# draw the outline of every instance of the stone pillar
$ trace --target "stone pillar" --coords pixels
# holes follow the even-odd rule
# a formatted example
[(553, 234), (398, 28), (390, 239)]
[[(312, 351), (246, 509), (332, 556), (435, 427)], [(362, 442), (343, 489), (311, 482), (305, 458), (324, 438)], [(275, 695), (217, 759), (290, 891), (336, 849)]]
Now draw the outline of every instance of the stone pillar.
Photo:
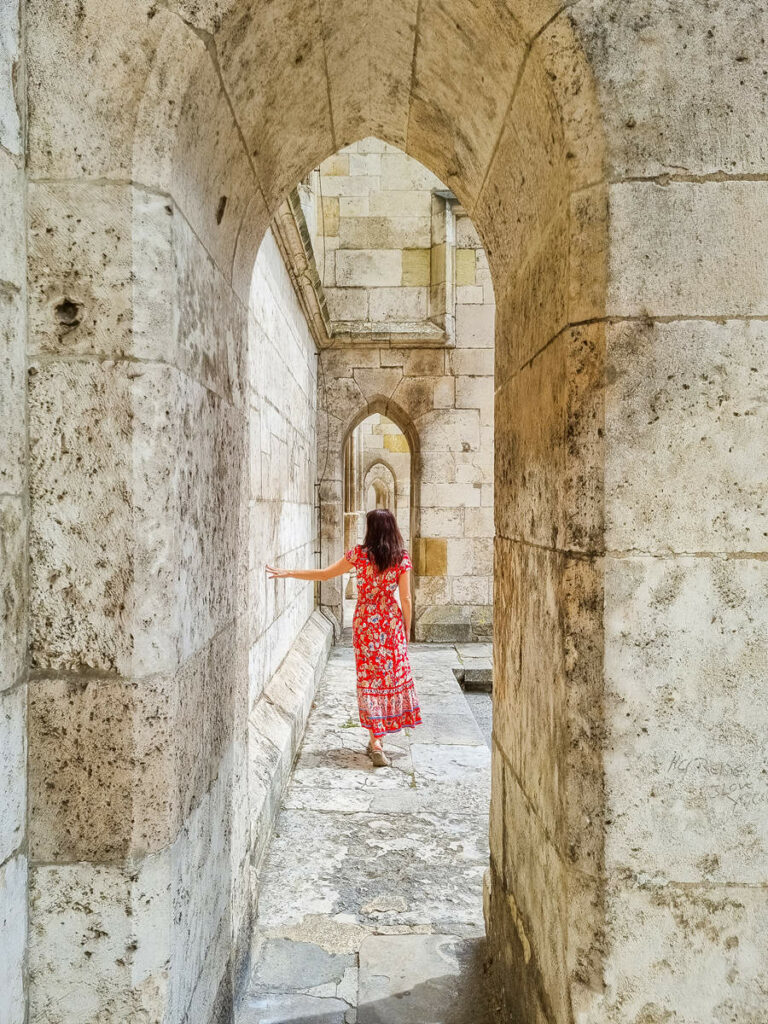
[[(248, 687), (245, 525), (248, 499), (247, 420), (240, 382), (227, 367), (245, 364), (247, 309), (232, 295), (224, 308), (211, 299), (227, 287), (171, 199), (124, 183), (50, 182), (29, 187), (30, 273), (31, 618), (30, 659), (36, 673), (29, 711), (31, 914), (31, 1020), (44, 1020), (64, 988), (86, 1001), (81, 1020), (148, 1014), (153, 1019), (204, 1018), (226, 994), (227, 970), (248, 907), (246, 851), (235, 848), (230, 818), (243, 781)], [(208, 346), (214, 338), (229, 339), (233, 361), (210, 359), (196, 366), (184, 344), (197, 335)], [(102, 267), (103, 252), (110, 252), (110, 275)]]

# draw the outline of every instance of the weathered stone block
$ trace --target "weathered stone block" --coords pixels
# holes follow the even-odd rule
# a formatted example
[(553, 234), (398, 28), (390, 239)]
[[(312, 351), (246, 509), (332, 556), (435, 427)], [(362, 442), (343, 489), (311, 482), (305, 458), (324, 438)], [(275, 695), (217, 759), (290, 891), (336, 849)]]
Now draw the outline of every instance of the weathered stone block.
[[(426, 413), (419, 418), (418, 425), (422, 447), (426, 451), (477, 451), (480, 447), (480, 418), (478, 410), (436, 410)], [(446, 504), (459, 504), (460, 498), (455, 502), (446, 501)]]
[(431, 170), (416, 160), (409, 159), (405, 153), (392, 150), (383, 154), (381, 160), (381, 174), (389, 189), (397, 191), (404, 190), (419, 190), (427, 192), (441, 187), (441, 183)]
[(480, 538), (468, 539), (463, 537), (450, 540), (448, 546), (448, 575), (459, 577), (465, 574), (472, 575), (490, 575), (493, 570), (493, 544), (491, 538)]
[(415, 601), (418, 610), (436, 605), (450, 604), (450, 580), (445, 576), (428, 577), (416, 574), (416, 593)]
[[(457, 376), (455, 381), (456, 393), (456, 408), (475, 408), (492, 415), (494, 382), (492, 377), (464, 376)], [(484, 415), (482, 421), (487, 422), (487, 416)]]
[(441, 377), (434, 383), (433, 400), (433, 404), (436, 409), (452, 409), (455, 405), (455, 380), (450, 377)]
[(539, 990), (537, 994), (551, 1006), (553, 1019), (564, 1022), (569, 1017), (569, 989), (565, 958), (568, 932), (568, 915), (566, 869), (557, 849), (553, 845), (546, 826), (531, 801), (531, 793), (522, 790), (514, 772), (505, 764), (504, 777), (505, 821), (518, 823), (512, 831), (508, 829), (505, 838), (505, 912), (510, 918), (523, 950), (521, 969), (526, 985)]
[(602, 795), (601, 744), (603, 735), (601, 690), (603, 647), (600, 616), (603, 596), (599, 563), (567, 557), (550, 551), (512, 543), (496, 537), (494, 679), (494, 735), (561, 857), (567, 856), (585, 870), (593, 871), (599, 862), (602, 836), (595, 823), (601, 820)]
[(430, 220), (428, 216), (411, 218), (400, 216), (394, 217), (346, 217), (342, 219), (339, 228), (340, 248), (345, 249), (379, 250), (426, 248), (430, 245)]
[[(609, 189), (610, 225), (609, 281), (606, 310), (610, 316), (724, 316), (765, 315), (768, 311), (768, 282), (764, 273), (763, 257), (768, 236), (768, 183), (761, 181), (725, 181), (700, 184), (684, 182), (663, 184), (631, 182), (613, 185)], [(690, 274), (691, 265), (697, 268), (696, 274)]]
[(489, 575), (478, 575), (484, 572), (484, 568), (482, 564), (467, 567), (466, 571), (475, 575), (468, 574), (464, 576), (452, 577), (451, 596), (454, 603), (461, 605), (484, 605), (488, 603), (489, 597)]
[[(307, 172), (308, 168), (335, 151), (326, 72), (325, 34), (320, 18), (320, 9), (300, 7), (289, 10), (273, 9), (243, 26), (237, 18), (224, 19), (216, 40), (219, 62), (227, 93), (235, 110), (269, 208), (273, 210), (287, 193)], [(285, 102), (286, 108), (279, 118), (274, 118), (272, 112)], [(291, 141), (300, 135), (304, 145), (296, 150)], [(327, 177), (328, 186), (337, 181), (354, 180), (342, 177)]]
[[(761, 115), (765, 100), (765, 82), (762, 73), (768, 17), (761, 7), (715, 6), (704, 21), (699, 21), (700, 8), (691, 0), (674, 7), (664, 2), (650, 3), (640, 24), (618, 0), (596, 5), (574, 5), (573, 16), (601, 90), (605, 135), (610, 141), (610, 176), (615, 177), (653, 177), (664, 173), (702, 175), (724, 172), (734, 175), (764, 172), (767, 139)], [(674, 66), (674, 77), (666, 73)]]
[(613, 823), (606, 839), (606, 856), (612, 868), (671, 878), (682, 883), (725, 882), (759, 883), (768, 847), (765, 807), (768, 802), (764, 742), (766, 724), (762, 701), (763, 669), (767, 656), (768, 614), (762, 598), (768, 586), (768, 568), (763, 560), (710, 558), (635, 558), (613, 558), (606, 561), (606, 674), (608, 746), (605, 761), (608, 813)]
[(332, 320), (341, 321), (357, 320), (364, 321), (369, 320), (369, 297), (371, 293), (368, 289), (351, 287), (333, 288), (325, 288), (325, 294), (328, 306), (328, 311)]
[(464, 510), (464, 537), (493, 537), (494, 533), (494, 527), (493, 510), (489, 508), (468, 508)]
[[(492, 266), (500, 281), (525, 257), (552, 219), (558, 208), (564, 207), (571, 184), (569, 160), (565, 157), (562, 114), (552, 92), (552, 81), (539, 60), (527, 60), (498, 142), (496, 152), (473, 212)], [(510, 194), (515, 196), (515, 202), (507, 201)], [(515, 260), (510, 265), (511, 253)]]
[(568, 320), (569, 274), (567, 259), (570, 225), (564, 211), (560, 210), (537, 237), (537, 244), (532, 246), (519, 266), (514, 269), (510, 282), (499, 295), (499, 317), (504, 321), (514, 325), (509, 337), (500, 338), (496, 348), (495, 381), (499, 386), (513, 373), (530, 360), (565, 327)]
[[(462, 214), (455, 210), (455, 219), (454, 223), (455, 229), (455, 243), (458, 249), (470, 249), (479, 250), (482, 244), (481, 240), (476, 227), (474, 223), (466, 213)], [(479, 267), (483, 259), (478, 252), (476, 255), (476, 265)]]
[(323, 196), (319, 221), (319, 226), (323, 234), (327, 236), (332, 236), (339, 235), (340, 213), (339, 198), (331, 196), (327, 197)]
[[(240, 523), (237, 503), (220, 500), (222, 495), (240, 494), (247, 423), (216, 396), (165, 365), (84, 362), (35, 366), (30, 388), (31, 482), (32, 516), (31, 539), (31, 654), (34, 665), (75, 670), (90, 668), (131, 676), (173, 667), (208, 640), (234, 613), (237, 596), (236, 578), (243, 573), (247, 552), (237, 533)], [(197, 581), (194, 587), (178, 588), (179, 573)], [(99, 424), (98, 443), (94, 438), (94, 424)]]
[(604, 331), (600, 324), (566, 331), (529, 365), (496, 392), (496, 482), (515, 481), (518, 489), (516, 502), (496, 502), (496, 531), (508, 537), (523, 537), (535, 543), (567, 549), (599, 550), (603, 543), (603, 498), (600, 468), (603, 457), (603, 398)]
[(349, 171), (350, 175), (360, 175), (377, 176), (381, 174), (381, 154), (377, 153), (365, 152), (360, 151), (356, 153), (350, 151), (349, 158)]
[[(381, 180), (381, 190), (371, 193), (368, 202), (368, 210), (372, 216), (383, 217), (401, 217), (416, 218), (431, 217), (431, 193), (423, 190), (410, 190), (398, 189), (392, 190), (390, 181), (385, 175)], [(408, 250), (413, 252), (418, 251), (425, 252), (425, 250)], [(429, 254), (426, 252), (427, 259)]]
[(407, 410), (406, 416), (413, 422), (417, 432), (421, 429), (416, 421), (433, 409), (433, 389), (434, 377), (404, 377), (392, 393), (391, 398), (398, 409)]
[[(568, 318), (570, 323), (577, 323), (604, 316), (608, 281), (608, 255), (607, 240), (609, 207), (607, 186), (601, 184), (572, 193), (570, 200), (569, 231), (568, 301)], [(551, 280), (546, 267), (542, 267), (542, 272)], [(555, 254), (550, 252), (550, 258), (557, 258)], [(557, 323), (557, 314), (552, 322)]]
[(419, 575), (428, 576), (445, 576), (447, 567), (447, 540), (443, 538), (421, 537), (418, 541), (417, 565), (416, 570)]
[(17, 95), (17, 78), (20, 55), (21, 20), (21, 5), (13, 2), (4, 5), (0, 18), (0, 51), (4, 55), (2, 79), (0, 83), (0, 145), (10, 154), (18, 156), (22, 150), (22, 129), (20, 111), (21, 97)]
[(494, 350), (486, 348), (466, 348), (462, 347), (450, 350), (447, 354), (451, 372), (456, 376), (466, 375), (492, 376), (494, 372)]
[[(24, 172), (19, 163), (7, 149), (0, 149), (0, 214), (2, 214), (4, 243), (0, 255), (0, 281), (5, 285), (12, 285), (14, 291), (21, 287), (25, 279), (25, 219), (24, 204), (25, 182)], [(2, 139), (3, 118), (9, 116), (10, 110), (3, 110), (3, 99), (0, 94), (0, 139)], [(7, 26), (5, 10), (13, 15), (13, 6), (5, 8), (1, 16), (4, 22), (0, 24), (0, 39)], [(12, 138), (8, 145), (15, 144)], [(4, 64), (5, 70), (9, 66)]]
[(23, 1024), (26, 1020), (25, 963), (27, 943), (27, 862), (25, 856), (19, 855), (5, 862), (0, 869), (0, 931), (3, 941), (3, 954), (0, 958), (0, 991), (3, 995), (0, 1010), (0, 1021), (4, 1024)]
[[(538, 75), (543, 75), (550, 85), (545, 98), (560, 113), (562, 140), (551, 153), (552, 162), (558, 164), (558, 174), (564, 169), (561, 161), (565, 158), (571, 189), (576, 190), (603, 180), (606, 173), (606, 141), (600, 89), (602, 83), (596, 78), (591, 60), (595, 43), (599, 47), (604, 35), (601, 26), (594, 35), (587, 28), (582, 35), (579, 4), (568, 4), (546, 23), (533, 41), (529, 63)], [(523, 0), (522, 17), (540, 16), (551, 7), (551, 0)]]
[(399, 286), (402, 278), (402, 254), (400, 250), (383, 250), (359, 249), (357, 250), (339, 250), (336, 254), (336, 286), (341, 287), (376, 287)]
[(388, 434), (383, 439), (384, 445), (384, 449), (389, 452), (397, 454), (406, 454), (410, 452), (407, 438), (402, 434)]
[(348, 153), (336, 153), (323, 161), (322, 170), (322, 174), (330, 176), (348, 176), (350, 173), (350, 157)]
[(607, 330), (606, 453), (606, 544), (610, 549), (654, 551), (764, 551), (768, 532), (768, 485), (764, 474), (765, 438), (768, 428), (768, 378), (763, 357), (768, 334), (765, 323), (730, 321), (721, 324), (690, 321), (670, 324), (648, 323), (615, 324)]
[(437, 536), (447, 538), (458, 538), (463, 536), (463, 527), (465, 510), (460, 508), (433, 508), (427, 507), (422, 509), (420, 520), (422, 533), (428, 536)]
[(433, 643), (469, 642), (475, 639), (470, 614), (468, 609), (449, 604), (428, 607), (422, 611), (416, 610), (417, 616), (415, 626), (415, 640)]
[(174, 733), (173, 692), (167, 683), (130, 683), (98, 679), (88, 681), (36, 680), (30, 689), (30, 853), (34, 860), (50, 861), (119, 859), (169, 845), (181, 823), (181, 809), (176, 797), (175, 746), (193, 738)]
[(370, 319), (376, 322), (412, 322), (426, 319), (428, 302), (427, 288), (405, 287), (390, 288), (380, 287), (371, 289), (370, 293), (369, 312)]
[(479, 285), (467, 285), (457, 287), (456, 292), (456, 300), (459, 305), (482, 305), (485, 300), (483, 287)]
[(416, 349), (407, 349), (403, 351), (403, 369), (405, 374), (409, 376), (442, 376), (445, 371), (445, 352), (439, 349)]
[(28, 604), (27, 581), (27, 523), (21, 498), (6, 496), (0, 498), (0, 693), (20, 680), (25, 670)]
[(26, 706), (27, 698), (26, 687), (21, 685), (8, 692), (0, 694), (0, 863), (4, 862), (24, 843), (26, 827), (26, 781), (27, 749)]
[(370, 205), (370, 200), (380, 193), (372, 193), (371, 195), (357, 196), (346, 196), (342, 195), (338, 197), (340, 217), (360, 217), (369, 215)]
[(449, 483), (423, 484), (421, 490), (422, 507), (479, 507), (481, 503), (481, 484), (460, 484), (455, 482)]
[(492, 484), (493, 478), (493, 465), (483, 452), (462, 452), (455, 453), (454, 460), (454, 472), (456, 483), (461, 484), (471, 484), (475, 486), (486, 484)]
[(358, 389), (357, 398), (357, 408), (360, 409), (360, 395), (367, 402), (377, 401), (383, 398), (391, 398), (396, 392), (403, 379), (403, 372), (401, 367), (383, 367), (379, 369), (368, 368), (355, 366), (353, 370), (354, 382)]
[(24, 306), (21, 292), (14, 284), (0, 282), (0, 419), (3, 423), (4, 438), (0, 459), (0, 490), (6, 494), (21, 494), (26, 482), (26, 424), (25, 321)]
[(602, 997), (592, 995), (591, 1017), (607, 1024), (619, 1017), (664, 1020), (676, 1015), (681, 1021), (714, 1021), (724, 1013), (739, 1021), (759, 1020), (765, 1003), (762, 982), (766, 968), (764, 936), (768, 925), (768, 910), (763, 886), (686, 886), (673, 881), (650, 879), (644, 875), (630, 875), (609, 885), (606, 895), (606, 931), (603, 976), (606, 984)]
[[(75, 1016), (84, 1024), (116, 1024), (138, 1014), (151, 1018), (162, 1017), (167, 1000), (169, 947), (171, 928), (169, 879), (160, 854), (158, 860), (148, 860), (131, 873), (118, 866), (99, 866), (85, 863), (36, 867), (30, 871), (30, 931), (29, 954), (30, 993), (29, 1020), (38, 1024), (64, 1024)], [(66, 1004), (61, 1001), (64, 987), (67, 994)]]
[(495, 311), (493, 307), (482, 305), (458, 305), (456, 309), (456, 343), (458, 347), (475, 348), (493, 348), (495, 335)]
[(323, 180), (323, 194), (329, 196), (337, 196), (341, 199), (346, 198), (366, 198), (380, 187), (380, 178), (375, 178), (359, 176), (352, 177), (348, 176), (340, 176), (338, 177), (330, 177)]
[[(29, 199), (30, 233), (29, 271), (30, 291), (30, 339), (32, 352), (95, 353), (119, 357), (127, 354), (145, 358), (168, 357), (168, 342), (176, 337), (175, 303), (167, 301), (175, 286), (172, 244), (173, 208), (168, 198), (120, 184), (44, 184), (32, 184)], [(142, 287), (135, 289), (137, 272), (148, 271), (151, 265), (153, 273), (141, 273)], [(104, 278), (105, 261), (110, 265), (109, 281)], [(134, 305), (139, 305), (134, 322)]]
[(455, 270), (456, 280), (455, 282), (457, 286), (471, 286), (476, 284), (476, 253), (474, 248), (457, 248), (455, 252)]

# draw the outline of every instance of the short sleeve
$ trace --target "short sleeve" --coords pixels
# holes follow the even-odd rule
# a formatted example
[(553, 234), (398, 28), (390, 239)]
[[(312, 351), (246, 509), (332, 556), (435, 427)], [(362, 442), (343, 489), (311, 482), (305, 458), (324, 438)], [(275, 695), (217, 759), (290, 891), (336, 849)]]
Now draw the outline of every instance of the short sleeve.
[(408, 553), (404, 552), (397, 568), (397, 578), (399, 579), (402, 574), (407, 571), (412, 569), (412, 563)]
[(359, 546), (355, 546), (349, 550), (345, 553), (345, 557), (348, 562), (354, 566), (357, 567), (359, 556)]

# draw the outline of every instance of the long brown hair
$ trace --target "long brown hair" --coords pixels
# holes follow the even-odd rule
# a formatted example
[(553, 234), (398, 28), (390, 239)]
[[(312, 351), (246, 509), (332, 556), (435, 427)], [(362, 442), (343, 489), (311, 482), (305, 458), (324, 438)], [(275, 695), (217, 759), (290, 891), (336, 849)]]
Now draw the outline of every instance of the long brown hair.
[(363, 546), (373, 560), (378, 570), (382, 572), (399, 564), (405, 551), (403, 539), (392, 511), (385, 509), (375, 509), (367, 513), (366, 520), (366, 531)]

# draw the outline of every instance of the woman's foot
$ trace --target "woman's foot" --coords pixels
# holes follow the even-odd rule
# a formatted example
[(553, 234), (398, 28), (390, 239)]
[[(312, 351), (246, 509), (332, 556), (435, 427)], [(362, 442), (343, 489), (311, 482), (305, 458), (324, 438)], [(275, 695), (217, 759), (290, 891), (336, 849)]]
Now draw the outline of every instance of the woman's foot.
[(372, 748), (371, 755), (372, 766), (379, 767), (389, 766), (389, 761), (381, 746)]
[(367, 751), (371, 758), (373, 765), (377, 767), (389, 766), (389, 761), (384, 752), (381, 740), (371, 734), (368, 745)]

